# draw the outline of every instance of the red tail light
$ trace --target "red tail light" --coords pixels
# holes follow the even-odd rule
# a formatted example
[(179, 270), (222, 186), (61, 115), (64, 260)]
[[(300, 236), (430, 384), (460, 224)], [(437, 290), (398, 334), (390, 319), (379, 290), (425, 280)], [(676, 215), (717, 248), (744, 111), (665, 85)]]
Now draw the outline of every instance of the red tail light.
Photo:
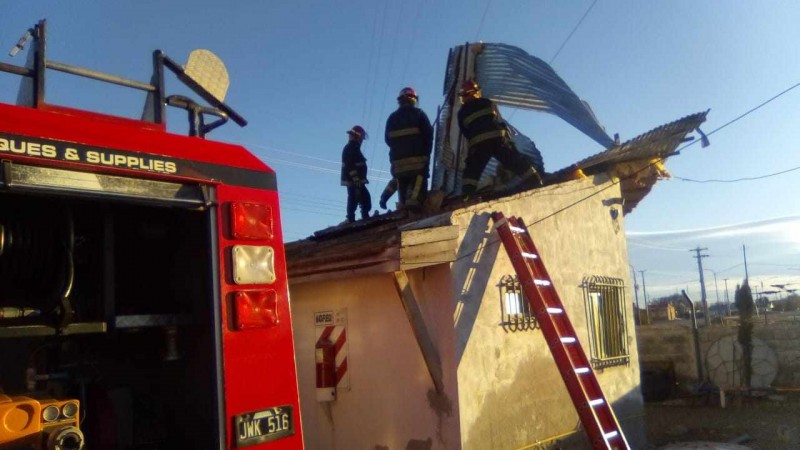
[(231, 203), (232, 233), (233, 239), (256, 240), (271, 239), (273, 236), (273, 228), (271, 207), (267, 205), (251, 203), (237, 202)]
[(239, 291), (235, 293), (235, 316), (234, 323), (236, 330), (244, 330), (269, 327), (277, 325), (279, 321), (277, 309), (277, 293), (273, 290), (253, 290), (251, 291)]

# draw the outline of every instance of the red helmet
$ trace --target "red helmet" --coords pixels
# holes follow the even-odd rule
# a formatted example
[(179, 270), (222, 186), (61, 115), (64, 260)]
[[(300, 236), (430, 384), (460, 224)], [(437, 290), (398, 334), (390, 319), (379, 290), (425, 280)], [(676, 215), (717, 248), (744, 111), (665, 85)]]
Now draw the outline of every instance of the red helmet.
[(356, 125), (346, 132), (349, 134), (357, 137), (358, 139), (363, 140), (368, 138), (368, 136), (364, 128), (359, 125)]
[(417, 101), (418, 97), (415, 91), (412, 87), (404, 87), (400, 92), (397, 99), (399, 101), (403, 99), (407, 99), (412, 98)]
[(459, 96), (472, 96), (480, 91), (480, 87), (474, 80), (470, 79), (465, 79), (462, 83), (461, 88), (459, 91)]

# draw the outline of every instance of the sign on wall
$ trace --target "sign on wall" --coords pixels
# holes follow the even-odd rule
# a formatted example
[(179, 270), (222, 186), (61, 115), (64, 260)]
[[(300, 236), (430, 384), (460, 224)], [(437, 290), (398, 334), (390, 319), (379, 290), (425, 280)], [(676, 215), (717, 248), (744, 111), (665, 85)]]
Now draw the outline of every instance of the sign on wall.
[(336, 387), (339, 392), (350, 391), (350, 380), (348, 371), (347, 322), (347, 308), (335, 310), (318, 311), (314, 313), (314, 320), (316, 341), (317, 345), (326, 340), (334, 343), (335, 347)]

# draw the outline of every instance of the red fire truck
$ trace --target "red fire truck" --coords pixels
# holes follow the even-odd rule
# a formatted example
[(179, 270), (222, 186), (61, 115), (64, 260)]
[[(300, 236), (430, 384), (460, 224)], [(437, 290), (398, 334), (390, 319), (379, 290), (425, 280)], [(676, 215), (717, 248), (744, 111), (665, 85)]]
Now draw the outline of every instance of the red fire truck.
[[(275, 172), (243, 147), (205, 140), (207, 133), (228, 120), (244, 126), (244, 119), (160, 50), (153, 53), (154, 75), (151, 83), (142, 83), (49, 60), (46, 54), (46, 22), (40, 22), (25, 34), (31, 39), (32, 65), (0, 64), (0, 71), (21, 76), (31, 87), (31, 106), (0, 104), (0, 448), (65, 450), (92, 449), (228, 449), (232, 448), (303, 449), (291, 320)], [(152, 121), (132, 120), (48, 104), (45, 100), (45, 74), (54, 70), (146, 91)], [(190, 137), (166, 132), (166, 105), (185, 109), (190, 119)], [(185, 96), (166, 96), (164, 75), (171, 73), (205, 101), (202, 105)]]

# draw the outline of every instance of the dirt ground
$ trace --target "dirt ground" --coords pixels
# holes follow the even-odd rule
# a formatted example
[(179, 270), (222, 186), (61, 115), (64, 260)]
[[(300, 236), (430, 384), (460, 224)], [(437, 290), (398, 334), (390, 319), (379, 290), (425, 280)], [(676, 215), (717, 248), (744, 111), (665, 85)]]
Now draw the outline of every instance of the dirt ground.
[(712, 396), (671, 400), (660, 403), (647, 403), (645, 409), (648, 437), (652, 449), (676, 442), (699, 441), (731, 442), (746, 435), (750, 440), (740, 443), (753, 449), (762, 450), (800, 449), (800, 392), (781, 392), (772, 394), (764, 393), (756, 397), (727, 398), (727, 407), (723, 409), (719, 405), (718, 393)]

